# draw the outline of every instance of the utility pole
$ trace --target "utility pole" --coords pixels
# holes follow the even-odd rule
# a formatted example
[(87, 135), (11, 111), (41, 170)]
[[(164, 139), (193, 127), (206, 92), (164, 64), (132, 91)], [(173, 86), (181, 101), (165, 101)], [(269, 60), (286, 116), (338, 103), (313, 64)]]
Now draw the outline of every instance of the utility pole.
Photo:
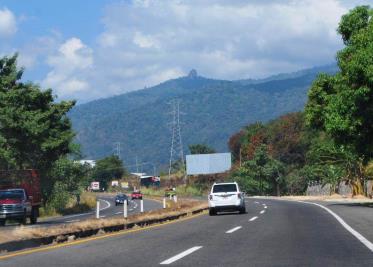
[[(172, 166), (173, 161), (177, 161), (177, 156), (179, 156), (183, 173), (185, 173), (185, 168), (184, 157), (182, 141), (181, 128), (180, 113), (181, 115), (180, 108), (180, 100), (174, 100), (170, 102), (172, 110), (171, 112), (172, 120), (170, 124), (171, 128), (171, 143), (170, 152), (169, 167), (169, 171), (168, 175), (170, 179), (171, 176)], [(184, 179), (185, 181), (185, 176)]]

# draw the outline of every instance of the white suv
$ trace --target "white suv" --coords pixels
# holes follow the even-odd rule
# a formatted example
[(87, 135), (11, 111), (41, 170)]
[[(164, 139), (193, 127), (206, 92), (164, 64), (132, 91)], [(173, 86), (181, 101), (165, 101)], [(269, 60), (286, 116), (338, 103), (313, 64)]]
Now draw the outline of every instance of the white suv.
[(245, 203), (244, 198), (244, 194), (240, 190), (238, 185), (235, 181), (230, 183), (214, 183), (211, 189), (208, 200), (209, 204), (209, 212), (210, 216), (215, 215), (219, 211), (228, 211), (233, 210), (238, 211), (241, 213), (246, 213)]

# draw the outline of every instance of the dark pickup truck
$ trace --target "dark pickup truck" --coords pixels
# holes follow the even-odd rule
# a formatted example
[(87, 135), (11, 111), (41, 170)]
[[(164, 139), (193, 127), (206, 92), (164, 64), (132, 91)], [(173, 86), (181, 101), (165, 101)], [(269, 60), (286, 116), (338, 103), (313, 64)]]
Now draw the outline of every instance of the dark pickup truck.
[(30, 218), (31, 224), (35, 224), (39, 215), (39, 209), (41, 202), (40, 178), (37, 170), (17, 170), (15, 171), (0, 171), (0, 225), (5, 225), (7, 219), (17, 220), (24, 224), (27, 222), (27, 218)]

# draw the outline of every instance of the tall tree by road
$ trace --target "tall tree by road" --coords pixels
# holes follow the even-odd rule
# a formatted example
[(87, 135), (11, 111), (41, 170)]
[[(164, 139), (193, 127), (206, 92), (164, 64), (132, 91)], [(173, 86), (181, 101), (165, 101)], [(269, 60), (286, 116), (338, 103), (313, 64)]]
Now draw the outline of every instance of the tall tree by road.
[[(75, 101), (66, 101), (56, 102), (51, 89), (43, 90), (36, 84), (29, 82), (25, 83), (21, 81), (23, 70), (17, 67), (17, 55), (10, 57), (4, 57), (0, 59), (0, 167), (8, 169), (19, 169), (32, 168), (39, 169), (41, 173), (45, 173), (52, 167), (53, 163), (62, 156), (71, 152), (71, 143), (74, 136), (70, 121), (66, 114), (74, 105)], [(42, 184), (48, 183), (48, 178), (42, 175)]]
[(96, 165), (93, 171), (93, 179), (100, 182), (100, 186), (104, 188), (107, 188), (109, 182), (114, 179), (118, 179), (123, 178), (121, 177), (127, 174), (127, 170), (123, 167), (123, 163), (118, 156), (114, 155), (101, 159), (96, 162)]
[(373, 47), (373, 10), (367, 6), (360, 6), (352, 10), (347, 14), (343, 16), (339, 25), (338, 31), (344, 41), (345, 47), (337, 55), (338, 64), (340, 71), (334, 76), (323, 74), (318, 77), (314, 82), (309, 92), (309, 97), (306, 109), (306, 118), (309, 124), (313, 127), (326, 131), (338, 144), (347, 146), (366, 161), (373, 157)]
[(358, 157), (358, 163), (347, 172), (354, 173), (355, 177), (350, 180), (354, 187), (354, 194), (363, 194), (363, 189), (362, 185), (365, 179), (362, 170), (367, 163), (373, 156), (373, 43), (373, 10), (368, 6), (359, 6), (352, 10), (347, 14), (343, 16), (339, 25), (338, 31), (344, 41), (345, 47), (337, 53), (338, 65), (341, 71), (333, 76), (322, 74), (315, 80), (309, 92), (309, 98), (306, 107), (306, 118), (309, 125), (313, 127), (324, 131), (332, 137), (336, 144), (353, 153)]

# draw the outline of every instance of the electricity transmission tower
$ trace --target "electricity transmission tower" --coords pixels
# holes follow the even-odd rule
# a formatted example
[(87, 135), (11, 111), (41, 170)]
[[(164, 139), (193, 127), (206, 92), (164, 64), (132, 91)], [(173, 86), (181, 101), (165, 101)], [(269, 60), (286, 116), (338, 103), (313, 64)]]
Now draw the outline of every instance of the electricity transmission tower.
[(182, 139), (181, 135), (180, 108), (180, 100), (175, 99), (171, 101), (170, 105), (172, 110), (171, 112), (172, 120), (170, 124), (171, 128), (171, 146), (170, 151), (169, 170), (168, 175), (169, 179), (171, 177), (172, 163), (177, 161), (179, 156), (180, 161), (183, 174), (185, 171), (184, 157), (183, 150)]
[(115, 146), (114, 151), (114, 155), (116, 155), (120, 160), (121, 158), (121, 142), (115, 142), (114, 145)]

